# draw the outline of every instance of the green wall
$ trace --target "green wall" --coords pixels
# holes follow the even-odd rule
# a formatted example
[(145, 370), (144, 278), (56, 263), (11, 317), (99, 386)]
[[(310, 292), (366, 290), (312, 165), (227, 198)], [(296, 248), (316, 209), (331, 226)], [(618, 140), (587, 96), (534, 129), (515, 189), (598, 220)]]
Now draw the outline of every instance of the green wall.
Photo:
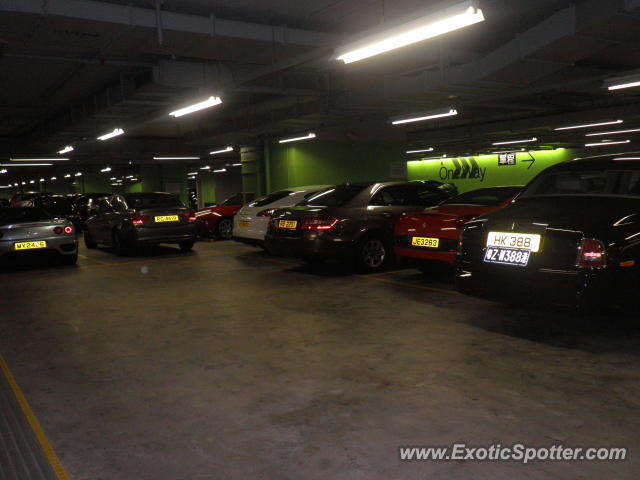
[(515, 165), (498, 165), (498, 155), (484, 155), (469, 157), (447, 158), (435, 158), (407, 161), (408, 180), (435, 180), (452, 183), (457, 186), (460, 193), (486, 187), (510, 185), (525, 185), (536, 175), (548, 167), (561, 162), (573, 159), (578, 156), (578, 151), (566, 149), (558, 149), (524, 152), (517, 152)]
[(294, 186), (329, 184), (363, 181), (384, 181), (391, 180), (391, 164), (395, 162), (403, 162), (405, 146), (404, 142), (333, 142), (303, 141), (289, 144), (270, 144), (268, 154), (268, 172), (266, 190), (273, 191)]

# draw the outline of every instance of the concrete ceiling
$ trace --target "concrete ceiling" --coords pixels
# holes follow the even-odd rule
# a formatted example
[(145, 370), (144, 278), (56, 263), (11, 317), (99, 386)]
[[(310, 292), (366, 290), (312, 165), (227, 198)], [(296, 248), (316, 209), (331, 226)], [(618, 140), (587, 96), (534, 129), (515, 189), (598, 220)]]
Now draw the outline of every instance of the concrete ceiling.
[[(577, 146), (584, 140), (579, 133), (555, 134), (552, 128), (568, 120), (624, 116), (627, 125), (640, 124), (640, 96), (633, 90), (612, 94), (601, 88), (604, 79), (640, 69), (640, 19), (637, 0), (536, 0), (481, 0), (487, 21), (464, 30), (356, 64), (344, 65), (329, 60), (335, 48), (363, 32), (438, 3), (426, 0), (332, 0), (305, 2), (289, 0), (165, 1), (23, 0), (0, 2), (0, 156), (50, 155), (69, 143), (75, 145), (74, 159), (82, 163), (125, 162), (150, 158), (153, 154), (202, 153), (226, 144), (251, 141), (263, 135), (275, 137), (314, 129), (322, 139), (406, 139), (414, 146), (429, 145), (454, 154), (485, 148), (494, 139), (536, 132), (547, 146)], [(454, 106), (462, 113), (452, 120), (390, 128), (389, 116)], [(222, 95), (224, 105), (178, 119), (168, 116), (169, 111), (212, 94)], [(126, 137), (103, 143), (94, 138), (118, 126), (126, 129)]]

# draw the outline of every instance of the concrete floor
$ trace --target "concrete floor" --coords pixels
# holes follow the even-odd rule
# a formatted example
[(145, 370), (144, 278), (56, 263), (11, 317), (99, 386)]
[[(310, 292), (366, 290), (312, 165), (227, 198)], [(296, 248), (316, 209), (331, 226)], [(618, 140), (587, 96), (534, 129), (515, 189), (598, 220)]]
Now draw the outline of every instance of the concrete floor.
[[(601, 319), (590, 325), (559, 311), (535, 311), (500, 305), (450, 293), (451, 285), (409, 269), (375, 276), (350, 275), (330, 267), (317, 271), (288, 260), (267, 257), (253, 249), (229, 242), (199, 243), (191, 255), (166, 247), (149, 256), (119, 258), (106, 251), (82, 251), (79, 266), (0, 270), (0, 349), (72, 480), (338, 479), (467, 479), (636, 479), (640, 464), (638, 450), (640, 435), (640, 330), (628, 319)], [(488, 462), (401, 463), (396, 449), (402, 445), (446, 445), (460, 440), (475, 445), (525, 443), (530, 445), (623, 446), (630, 449), (629, 459), (623, 463), (583, 462), (521, 464)]]

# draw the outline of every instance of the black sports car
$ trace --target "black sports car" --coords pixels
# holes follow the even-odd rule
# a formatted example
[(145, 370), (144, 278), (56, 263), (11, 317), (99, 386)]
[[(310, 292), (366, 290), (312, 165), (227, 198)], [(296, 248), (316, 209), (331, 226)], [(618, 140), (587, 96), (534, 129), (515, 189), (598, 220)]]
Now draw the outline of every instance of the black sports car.
[(640, 153), (579, 159), (551, 167), (536, 177), (513, 203), (501, 210), (478, 218), (466, 224), (461, 234), (457, 254), (456, 279), (460, 291), (481, 296), (536, 300), (568, 301), (582, 311), (624, 303), (635, 304), (640, 278)]

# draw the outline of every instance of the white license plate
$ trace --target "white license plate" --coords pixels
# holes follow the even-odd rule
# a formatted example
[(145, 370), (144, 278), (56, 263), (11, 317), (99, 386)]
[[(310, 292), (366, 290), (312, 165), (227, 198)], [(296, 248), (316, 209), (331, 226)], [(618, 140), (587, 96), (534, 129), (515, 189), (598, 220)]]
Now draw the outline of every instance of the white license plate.
[(488, 247), (494, 247), (502, 249), (515, 249), (524, 250), (535, 253), (540, 251), (541, 241), (541, 235), (535, 234), (525, 234), (510, 232), (489, 232), (486, 245)]
[(527, 267), (531, 253), (529, 250), (489, 247), (488, 246), (485, 253), (484, 262), (493, 263), (518, 266)]

